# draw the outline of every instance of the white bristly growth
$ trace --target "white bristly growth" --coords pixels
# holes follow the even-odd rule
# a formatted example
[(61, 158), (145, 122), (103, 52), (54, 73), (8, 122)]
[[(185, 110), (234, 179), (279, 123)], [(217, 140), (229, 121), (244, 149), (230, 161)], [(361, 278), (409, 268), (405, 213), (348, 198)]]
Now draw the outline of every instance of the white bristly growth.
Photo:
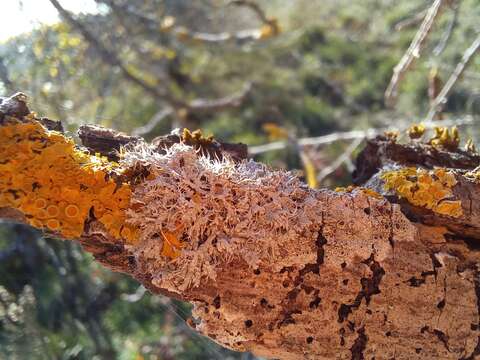
[[(277, 270), (305, 259), (306, 254), (311, 253), (312, 240), (317, 234), (322, 213), (318, 198), (320, 194), (309, 189), (289, 172), (272, 170), (251, 160), (237, 164), (228, 159), (212, 160), (197, 153), (194, 148), (183, 144), (177, 144), (168, 149), (163, 155), (151, 150), (146, 144), (127, 150), (123, 161), (129, 166), (146, 166), (154, 176), (135, 187), (131, 208), (127, 214), (127, 221), (140, 229), (140, 243), (133, 249), (140, 262), (148, 267), (147, 271), (155, 275), (153, 283), (169, 290), (179, 292), (193, 286), (199, 286), (202, 279), (215, 279), (216, 267), (219, 263), (227, 263), (236, 258), (241, 258), (253, 269), (260, 265), (273, 267)], [(183, 244), (180, 256), (174, 259), (161, 255), (164, 240), (161, 234), (167, 231), (174, 234)], [(298, 249), (286, 251), (288, 244), (298, 244)]]

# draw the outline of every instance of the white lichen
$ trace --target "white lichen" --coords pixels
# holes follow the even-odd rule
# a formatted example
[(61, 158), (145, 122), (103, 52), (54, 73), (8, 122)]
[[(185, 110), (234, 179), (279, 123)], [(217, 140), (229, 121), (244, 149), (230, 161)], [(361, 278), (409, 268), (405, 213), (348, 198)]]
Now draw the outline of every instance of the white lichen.
[[(237, 164), (228, 159), (212, 160), (196, 153), (194, 148), (183, 144), (175, 144), (163, 155), (150, 149), (144, 144), (125, 152), (124, 162), (130, 166), (148, 163), (149, 179), (137, 186), (133, 194), (131, 208), (127, 213), (127, 222), (139, 229), (140, 241), (133, 251), (143, 264), (147, 264), (147, 271), (154, 274), (153, 284), (178, 292), (192, 286), (198, 286), (203, 278), (215, 279), (216, 267), (219, 263), (227, 263), (240, 256), (250, 267), (270, 266), (277, 271), (285, 266), (289, 266), (316, 252), (311, 249), (318, 231), (321, 214), (316, 195), (289, 172), (271, 170), (260, 164), (250, 161)], [(173, 233), (182, 244), (180, 256), (173, 259), (162, 255), (165, 231)], [(298, 244), (298, 249), (286, 250), (292, 244)]]

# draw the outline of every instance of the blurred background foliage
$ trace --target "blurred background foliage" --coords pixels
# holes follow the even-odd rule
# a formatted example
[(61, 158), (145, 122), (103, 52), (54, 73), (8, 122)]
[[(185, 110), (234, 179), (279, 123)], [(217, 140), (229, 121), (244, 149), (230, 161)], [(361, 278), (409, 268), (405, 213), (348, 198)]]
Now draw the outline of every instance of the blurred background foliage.
[[(179, 127), (198, 128), (224, 141), (243, 142), (251, 146), (284, 140), (285, 148), (255, 153), (255, 159), (274, 166), (298, 171), (311, 185), (332, 186), (349, 183), (353, 158), (361, 142), (342, 141), (299, 149), (299, 139), (344, 131), (395, 126), (401, 128), (422, 120), (429, 108), (429, 80), (445, 82), (465, 50), (480, 31), (480, 3), (476, 0), (461, 0), (444, 10), (419, 59), (401, 84), (396, 108), (386, 108), (383, 96), (394, 67), (410, 43), (431, 1), (413, 0), (400, 1), (386, 0), (259, 0), (255, 2), (212, 0), (96, 0), (97, 11), (93, 13), (70, 13), (62, 7), (62, 0), (49, 0), (40, 6), (55, 6), (62, 15), (62, 20), (0, 42), (0, 96), (22, 91), (31, 96), (31, 106), (39, 115), (61, 120), (72, 136), (80, 124), (95, 123), (151, 139)], [(183, 320), (189, 316), (188, 305), (150, 294), (129, 278), (103, 269), (73, 243), (56, 241), (20, 225), (2, 224), (0, 228), (0, 359), (197, 359), (254, 358), (250, 355), (230, 352), (191, 331)], [(475, 123), (480, 113), (480, 60), (476, 57), (450, 95), (442, 116), (449, 119), (470, 117)], [(330, 171), (321, 172), (347, 150), (346, 159)], [(479, 132), (471, 127), (461, 131), (476, 139)]]

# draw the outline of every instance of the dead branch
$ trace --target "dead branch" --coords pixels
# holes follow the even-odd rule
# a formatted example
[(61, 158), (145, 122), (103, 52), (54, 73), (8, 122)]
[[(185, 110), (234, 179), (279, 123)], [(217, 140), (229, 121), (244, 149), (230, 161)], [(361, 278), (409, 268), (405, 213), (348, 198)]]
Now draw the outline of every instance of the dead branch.
[(321, 184), (325, 178), (335, 171), (345, 162), (349, 160), (353, 153), (363, 141), (363, 138), (358, 138), (353, 140), (337, 159), (336, 159), (328, 166), (322, 169), (319, 173), (316, 180)]
[[(400, 127), (371, 128), (364, 130), (355, 130), (343, 132), (336, 132), (331, 134), (314, 137), (298, 138), (298, 144), (300, 147), (309, 146), (316, 146), (330, 144), (338, 141), (358, 139), (367, 139), (383, 133), (387, 131), (405, 131), (408, 126), (404, 126)], [(288, 144), (284, 141), (276, 141), (270, 143), (259, 145), (249, 147), (248, 151), (250, 156), (255, 156), (266, 152), (280, 150), (284, 149)], [(465, 118), (455, 119), (447, 119), (441, 122), (443, 126), (450, 126), (457, 125), (455, 126), (471, 125), (473, 121), (473, 117), (467, 116)], [(438, 123), (429, 121), (424, 123), (425, 127), (429, 129), (436, 127)]]
[(395, 104), (398, 93), (398, 87), (406, 73), (414, 63), (419, 56), (427, 38), (432, 29), (435, 22), (442, 9), (445, 4), (445, 0), (435, 0), (432, 5), (428, 10), (422, 23), (412, 42), (398, 64), (395, 66), (391, 80), (385, 92), (385, 101), (386, 105), (391, 107)]
[(143, 136), (151, 132), (155, 127), (161, 123), (171, 115), (172, 115), (174, 111), (172, 108), (168, 107), (163, 109), (162, 109), (156, 113), (155, 114), (145, 125), (138, 127), (137, 128), (133, 130), (132, 135), (139, 136)]
[(267, 24), (271, 21), (266, 15), (262, 8), (255, 2), (250, 0), (230, 0), (229, 5), (243, 6), (251, 9), (258, 17), (262, 23)]
[(438, 112), (442, 110), (443, 107), (446, 103), (448, 96), (456, 83), (461, 77), (467, 67), (480, 47), (480, 34), (477, 37), (467, 49), (464, 53), (461, 60), (457, 65), (451, 75), (438, 95), (432, 103), (429, 112), (426, 117), (427, 121), (433, 119)]
[(420, 11), (416, 11), (414, 15), (400, 21), (395, 24), (394, 27), (395, 31), (401, 31), (407, 28), (415, 26), (420, 23), (421, 23), (425, 16), (428, 11), (428, 8), (425, 9)]
[[(357, 178), (369, 188), (356, 188), (338, 192), (310, 189), (288, 172), (276, 171), (251, 161), (232, 162), (218, 142), (195, 133), (174, 134), (158, 139), (152, 144), (98, 127), (84, 127), (83, 132), (91, 151), (109, 141), (115, 146), (125, 142), (118, 165), (86, 154), (57, 132), (49, 132), (34, 114), (26, 111), (25, 97), (17, 96), (3, 100), (0, 109), (0, 217), (17, 219), (60, 237), (76, 240), (101, 263), (113, 270), (127, 273), (152, 292), (192, 302), (194, 306), (190, 326), (224, 346), (239, 351), (251, 351), (260, 356), (283, 359), (318, 358), (475, 359), (480, 353), (480, 251), (480, 175), (476, 169), (480, 162), (479, 154), (422, 143), (397, 144), (393, 138), (381, 137), (368, 141), (357, 162)], [(36, 180), (34, 188), (26, 179), (25, 171)], [(49, 181), (42, 178), (43, 164)]]
[(265, 38), (279, 34), (279, 28), (277, 22), (273, 19), (267, 18), (263, 10), (256, 4), (252, 2), (236, 1), (228, 3), (240, 6), (245, 6), (253, 10), (260, 20), (265, 26), (264, 30), (272, 30), (267, 33), (260, 28), (242, 30), (234, 32), (209, 33), (190, 30), (183, 26), (175, 26), (175, 19), (168, 17), (163, 18), (164, 23), (160, 22), (155, 18), (138, 12), (133, 8), (127, 5), (119, 4), (112, 0), (95, 0), (98, 2), (107, 5), (118, 14), (131, 16), (135, 17), (144, 25), (148, 28), (151, 34), (171, 33), (177, 38), (184, 41), (188, 40), (193, 43), (214, 44), (223, 44), (227, 42), (232, 42), (240, 44)]
[(1, 56), (0, 58), (0, 80), (3, 84), (5, 88), (8, 92), (14, 92), (14, 85), (10, 78), (8, 71), (5, 65), (4, 60)]
[(243, 86), (243, 89), (236, 93), (227, 96), (222, 98), (214, 99), (197, 99), (193, 100), (188, 103), (188, 109), (197, 113), (200, 112), (206, 112), (214, 110), (220, 110), (231, 107), (236, 107), (240, 105), (244, 100), (250, 92), (252, 88), (252, 83), (248, 83)]
[(433, 54), (438, 57), (445, 49), (458, 22), (458, 17), (461, 0), (458, 0), (453, 2), (451, 6), (453, 10), (453, 13), (449, 23), (441, 38), (441, 39), (434, 49)]
[(244, 98), (251, 89), (251, 84), (247, 84), (244, 89), (240, 94), (236, 94), (220, 99), (196, 99), (189, 103), (178, 99), (169, 94), (167, 90), (152, 86), (139, 77), (132, 73), (123, 63), (115, 52), (107, 47), (79, 21), (68, 11), (64, 9), (58, 0), (49, 0), (57, 10), (62, 18), (75, 29), (79, 31), (85, 39), (98, 53), (103, 61), (111, 66), (118, 67), (126, 79), (139, 86), (156, 99), (161, 101), (165, 101), (175, 108), (185, 108), (194, 111), (216, 111), (231, 107), (239, 106)]
[(68, 11), (62, 6), (58, 0), (50, 0), (51, 3), (56, 9), (62, 18), (75, 29), (80, 32), (85, 39), (98, 53), (104, 62), (114, 67), (118, 67), (125, 78), (129, 81), (139, 86), (156, 99), (166, 99), (170, 102), (175, 104), (177, 102), (169, 96), (167, 92), (156, 87), (151, 86), (130, 71), (126, 67), (114, 51), (109, 49), (93, 34), (79, 21)]

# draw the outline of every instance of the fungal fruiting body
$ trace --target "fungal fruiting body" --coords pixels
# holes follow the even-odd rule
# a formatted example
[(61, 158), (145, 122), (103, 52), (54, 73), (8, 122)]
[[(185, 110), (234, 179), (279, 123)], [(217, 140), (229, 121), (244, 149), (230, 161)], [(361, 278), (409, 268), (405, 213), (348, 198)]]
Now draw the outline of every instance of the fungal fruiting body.
[(461, 201), (457, 200), (453, 200), (454, 194), (452, 189), (457, 182), (454, 174), (443, 168), (439, 168), (432, 170), (411, 167), (401, 168), (401, 169), (386, 171), (382, 173), (381, 177), (384, 181), (384, 188), (388, 191), (394, 191), (396, 195), (407, 200), (411, 204), (429, 209), (436, 213), (453, 217), (459, 217), (463, 215)]
[(0, 207), (10, 207), (21, 211), (30, 225), (55, 232), (66, 238), (77, 238), (83, 233), (85, 221), (89, 218), (91, 210), (96, 219), (103, 224), (108, 233), (115, 239), (124, 239), (128, 242), (134, 242), (136, 238), (136, 230), (125, 222), (125, 211), (129, 205), (131, 194), (130, 184), (118, 183), (108, 175), (120, 167), (103, 157), (89, 154), (76, 148), (73, 140), (56, 131), (50, 131), (37, 121), (33, 120), (25, 123), (16, 121), (0, 127)]

